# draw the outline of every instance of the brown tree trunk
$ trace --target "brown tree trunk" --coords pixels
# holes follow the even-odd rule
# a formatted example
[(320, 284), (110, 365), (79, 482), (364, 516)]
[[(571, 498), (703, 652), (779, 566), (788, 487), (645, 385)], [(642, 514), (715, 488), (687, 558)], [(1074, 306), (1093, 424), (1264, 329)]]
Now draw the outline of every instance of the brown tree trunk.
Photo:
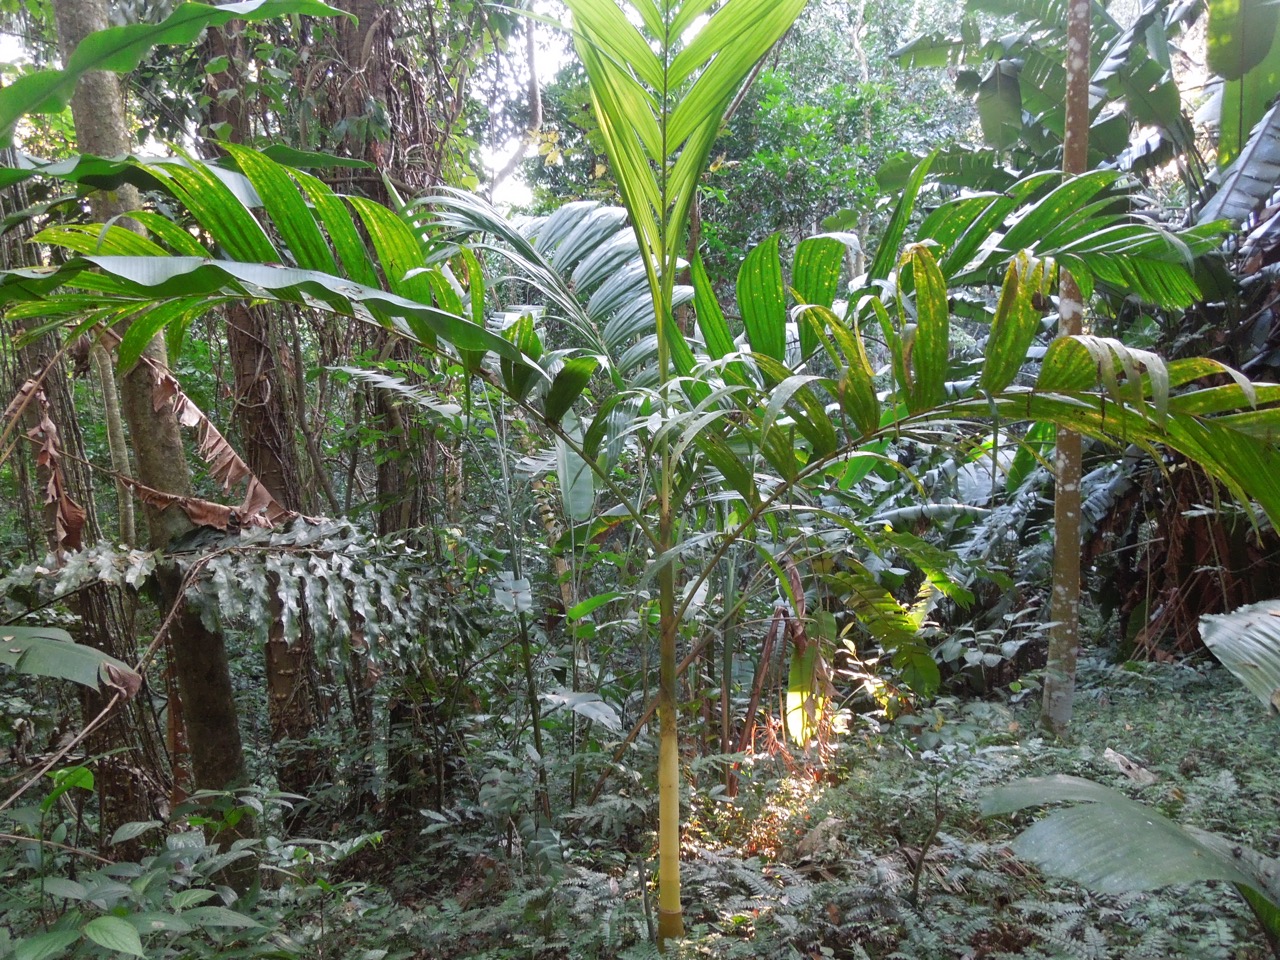
[[(219, 632), (209, 630), (186, 605), (171, 632), (173, 663), (186, 717), (196, 788), (218, 790), (246, 783), (247, 777), (224, 640)], [(148, 365), (139, 363), (121, 379), (121, 405), (131, 435), (140, 483), (165, 492), (185, 496), (191, 493), (190, 476), (178, 424), (170, 403), (153, 404), (153, 375)], [(71, 103), (79, 148), (85, 152), (108, 156), (130, 152), (122, 94), (114, 74), (91, 73), (80, 79)], [(107, 8), (104, 0), (55, 0), (54, 11), (64, 60), (87, 34), (108, 26)], [(161, 550), (195, 527), (181, 510), (144, 507), (151, 548)], [(96, 218), (105, 219), (138, 206), (137, 192), (124, 185), (111, 199), (100, 195), (90, 198)], [(164, 604), (183, 604), (180, 571), (171, 563), (162, 563), (157, 576)], [(155, 339), (146, 352), (163, 365), (165, 361), (163, 341)]]
[[(249, 468), (282, 506), (301, 513), (305, 508), (294, 425), (298, 416), (291, 362), (278, 310), (235, 302), (227, 308), (225, 318), (234, 382), (233, 418), (242, 439)], [(318, 723), (314, 637), (304, 616), (298, 638), (291, 645), (284, 636), (278, 578), (272, 576), (267, 584), (271, 599), (265, 654), (268, 694), (268, 718), (279, 786), (285, 792), (307, 796), (326, 773), (319, 751), (310, 743)], [(224, 126), (224, 136), (233, 143), (252, 145), (254, 139), (243, 96), (218, 96), (221, 89), (244, 89), (248, 55), (239, 23), (234, 22), (223, 29), (210, 31), (207, 42), (211, 57), (227, 57), (228, 69), (210, 76), (210, 120)], [(296, 817), (290, 827), (302, 827)]]

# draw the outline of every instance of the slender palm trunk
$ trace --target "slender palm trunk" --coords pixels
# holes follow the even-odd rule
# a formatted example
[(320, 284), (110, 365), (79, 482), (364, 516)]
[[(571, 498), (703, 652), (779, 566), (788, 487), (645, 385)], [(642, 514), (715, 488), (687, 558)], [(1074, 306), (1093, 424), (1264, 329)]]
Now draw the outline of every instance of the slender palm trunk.
[[(660, 638), (659, 646), (660, 680), (658, 697), (659, 743), (658, 779), (659, 787), (659, 878), (658, 942), (661, 948), (667, 940), (681, 938), (684, 934), (681, 898), (680, 862), (680, 814), (678, 722), (676, 688), (677, 680), (677, 646), (678, 622), (675, 609), (675, 565), (669, 562), (659, 574)], [(672, 507), (670, 500), (670, 472), (674, 467), (668, 451), (664, 451), (663, 476), (663, 501), (659, 535), (664, 551), (674, 543)]]
[[(1066, 736), (1071, 719), (1079, 644), (1081, 473), (1081, 436), (1059, 428), (1055, 460), (1055, 544), (1050, 611), (1051, 626), (1041, 718), (1044, 728), (1058, 736)], [(1087, 169), (1090, 0), (1071, 0), (1068, 12), (1067, 94), (1064, 145), (1064, 171), (1069, 174), (1081, 174)], [(1081, 334), (1083, 307), (1080, 291), (1073, 278), (1064, 271), (1059, 290), (1060, 337)]]

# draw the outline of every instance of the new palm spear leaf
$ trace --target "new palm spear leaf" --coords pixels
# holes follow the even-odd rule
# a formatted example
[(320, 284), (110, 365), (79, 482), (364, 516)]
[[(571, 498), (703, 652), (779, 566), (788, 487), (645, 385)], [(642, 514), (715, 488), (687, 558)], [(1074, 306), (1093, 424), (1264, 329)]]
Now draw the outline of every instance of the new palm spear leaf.
[[(662, 389), (668, 389), (672, 378), (692, 370), (692, 354), (673, 318), (673, 289), (689, 211), (725, 112), (758, 60), (782, 37), (807, 0), (729, 0), (713, 11), (713, 0), (566, 0), (572, 15), (574, 43), (589, 76), (593, 104), (610, 163), (638, 240), (651, 295), (657, 338), (657, 374)], [(679, 759), (675, 694), (677, 659), (676, 563), (666, 563), (658, 574), (660, 614), (659, 763), (659, 942), (683, 935), (679, 863)], [(674, 460), (669, 439), (658, 448), (659, 550), (662, 554), (675, 546)]]

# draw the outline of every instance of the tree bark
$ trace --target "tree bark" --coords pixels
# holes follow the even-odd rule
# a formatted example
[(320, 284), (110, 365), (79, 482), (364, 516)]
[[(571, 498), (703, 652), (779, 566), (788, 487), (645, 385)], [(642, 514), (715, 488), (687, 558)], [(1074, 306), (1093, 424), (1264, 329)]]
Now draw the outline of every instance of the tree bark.
[[(1055, 545), (1050, 606), (1050, 629), (1041, 720), (1046, 730), (1059, 737), (1066, 736), (1071, 721), (1079, 645), (1081, 475), (1081, 436), (1070, 431), (1058, 429), (1055, 459)], [(1083, 173), (1087, 167), (1089, 117), (1088, 102), (1091, 10), (1089, 0), (1070, 0), (1068, 11), (1067, 83), (1064, 146), (1064, 172), (1070, 175)], [(1073, 336), (1082, 333), (1083, 306), (1080, 291), (1070, 274), (1063, 271), (1059, 292), (1059, 336)]]
[[(247, 777), (224, 640), (220, 633), (208, 629), (194, 612), (185, 609), (179, 572), (172, 562), (161, 563), (157, 579), (164, 604), (184, 604), (184, 610), (171, 634), (175, 671), (187, 721), (197, 789), (221, 790), (246, 783)], [(153, 402), (154, 375), (146, 364), (139, 363), (121, 379), (121, 405), (132, 439), (139, 481), (155, 489), (185, 497), (191, 493), (190, 476), (179, 427), (171, 405), (166, 402), (158, 410)], [(108, 156), (129, 153), (130, 145), (121, 91), (114, 74), (95, 72), (80, 78), (71, 105), (80, 151)], [(54, 0), (54, 11), (64, 61), (86, 35), (109, 25), (105, 0)], [(183, 511), (146, 505), (144, 511), (152, 549), (162, 550), (195, 527)], [(111, 198), (99, 194), (89, 198), (96, 218), (104, 220), (139, 206), (137, 191), (125, 184)], [(158, 337), (147, 347), (147, 355), (164, 365), (164, 343)]]
[(117, 501), (119, 542), (131, 548), (137, 545), (134, 504), (129, 486), (120, 478), (132, 475), (125, 441), (119, 396), (109, 353), (101, 344), (94, 342), (89, 349), (89, 359), (102, 392), (109, 451), (113, 470), (118, 476), (115, 482)]
[[(279, 311), (235, 302), (227, 307), (225, 315), (228, 347), (233, 370), (234, 390), (233, 420), (240, 432), (249, 469), (284, 508), (302, 513), (304, 504), (294, 423), (299, 415)], [(284, 635), (278, 577), (269, 576), (270, 617), (265, 648), (270, 738), (275, 749), (277, 779), (281, 790), (307, 797), (326, 771), (319, 751), (310, 743), (318, 722), (313, 634), (305, 617), (297, 640), (291, 645)], [(226, 57), (228, 69), (210, 76), (210, 120), (225, 125), (224, 137), (237, 144), (253, 145), (254, 137), (243, 96), (218, 96), (224, 88), (244, 90), (248, 55), (238, 22), (210, 32), (207, 41), (211, 58)], [(291, 829), (302, 828), (297, 816), (290, 823)]]

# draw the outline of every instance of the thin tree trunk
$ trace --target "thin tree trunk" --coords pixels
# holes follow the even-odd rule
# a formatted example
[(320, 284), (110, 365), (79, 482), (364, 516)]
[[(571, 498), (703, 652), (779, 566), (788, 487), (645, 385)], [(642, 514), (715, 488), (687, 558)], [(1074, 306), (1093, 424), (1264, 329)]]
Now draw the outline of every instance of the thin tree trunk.
[(121, 543), (131, 548), (137, 544), (134, 504), (131, 491), (121, 477), (132, 476), (125, 439), (118, 392), (109, 353), (100, 343), (94, 341), (89, 350), (89, 358), (103, 396), (105, 422), (112, 469), (117, 475), (115, 483), (119, 527), (118, 534)]
[[(124, 823), (156, 819), (168, 788), (163, 759), (146, 697), (135, 697), (124, 704), (86, 740), (86, 750), (92, 758), (99, 809), (99, 846), (114, 858), (137, 859), (145, 852), (141, 840), (110, 846), (111, 837)], [(49, 441), (60, 454), (55, 461), (36, 466), (40, 490), (50, 489), (50, 473), (57, 471), (63, 491), (85, 510), (85, 522), (79, 538), (87, 545), (102, 539), (92, 484), (86, 463), (84, 445), (64, 359), (59, 357), (52, 336), (44, 336), (23, 351), (29, 375), (40, 377), (47, 411), (27, 410), (32, 425), (47, 417)], [(70, 630), (77, 641), (129, 663), (137, 657), (130, 607), (118, 586), (94, 582), (77, 591), (68, 601), (78, 620)], [(45, 505), (46, 544), (52, 556), (62, 558), (68, 550), (59, 533), (59, 504), (52, 502)], [(100, 714), (110, 698), (101, 691), (81, 689), (81, 713), (86, 721)]]
[[(1079, 644), (1081, 472), (1081, 436), (1059, 428), (1055, 460), (1055, 546), (1050, 607), (1050, 629), (1041, 720), (1045, 729), (1059, 737), (1066, 736), (1071, 721)], [(1064, 172), (1078, 175), (1087, 169), (1090, 14), (1090, 0), (1069, 0), (1068, 17), (1067, 85), (1064, 145)], [(1079, 289), (1070, 274), (1063, 272), (1059, 292), (1060, 337), (1082, 333), (1083, 306)]]

